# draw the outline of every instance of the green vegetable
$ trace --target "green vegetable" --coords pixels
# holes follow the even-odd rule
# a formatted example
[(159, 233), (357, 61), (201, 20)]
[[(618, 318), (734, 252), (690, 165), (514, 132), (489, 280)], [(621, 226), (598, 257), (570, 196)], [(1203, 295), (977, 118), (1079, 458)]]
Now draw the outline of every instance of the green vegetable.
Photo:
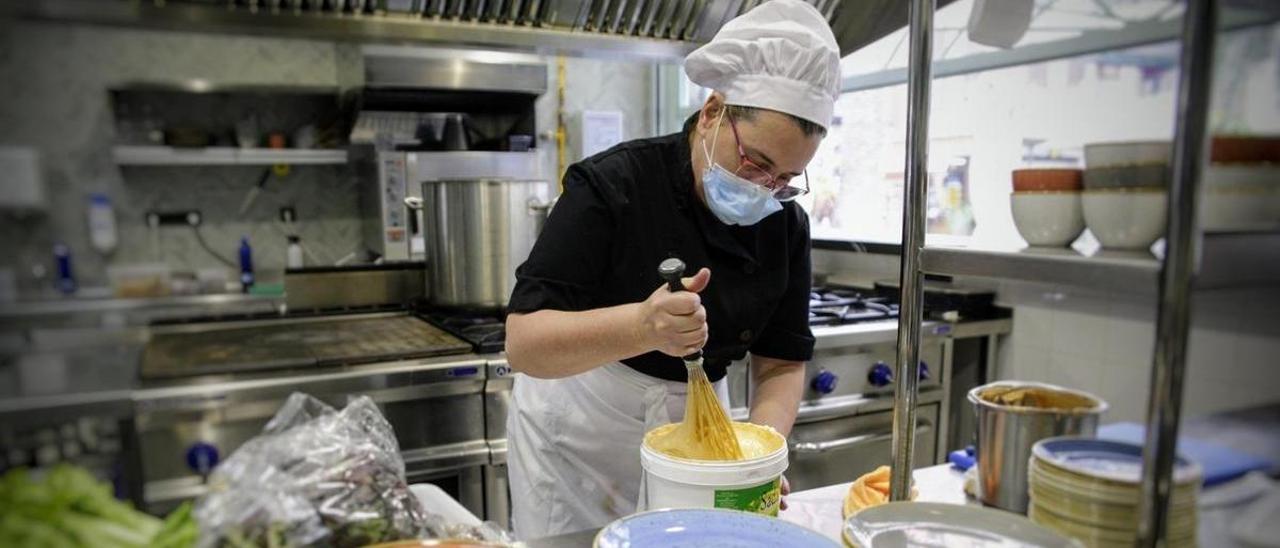
[[(187, 507), (185, 517), (176, 512), (171, 524), (136, 510), (130, 504), (114, 499), (109, 485), (100, 482), (85, 470), (69, 465), (57, 465), (36, 482), (25, 469), (9, 470), (0, 481), (0, 545), (32, 547), (78, 547), (133, 548), (154, 546), (158, 548), (187, 548), (195, 544), (194, 525)], [(170, 536), (160, 536), (171, 529)]]
[(192, 513), (192, 506), (190, 502), (185, 502), (165, 519), (160, 531), (154, 536), (148, 544), (150, 548), (186, 548), (194, 545), (198, 539), (199, 529)]

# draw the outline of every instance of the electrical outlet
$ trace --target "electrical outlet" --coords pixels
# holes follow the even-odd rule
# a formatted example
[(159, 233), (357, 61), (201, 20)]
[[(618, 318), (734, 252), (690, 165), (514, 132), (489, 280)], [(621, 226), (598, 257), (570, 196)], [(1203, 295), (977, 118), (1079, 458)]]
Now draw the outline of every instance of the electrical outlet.
[(163, 212), (153, 211), (148, 211), (145, 217), (148, 226), (171, 226), (178, 225), (196, 227), (200, 226), (203, 220), (201, 211), (192, 209), (194, 210), (184, 210)]

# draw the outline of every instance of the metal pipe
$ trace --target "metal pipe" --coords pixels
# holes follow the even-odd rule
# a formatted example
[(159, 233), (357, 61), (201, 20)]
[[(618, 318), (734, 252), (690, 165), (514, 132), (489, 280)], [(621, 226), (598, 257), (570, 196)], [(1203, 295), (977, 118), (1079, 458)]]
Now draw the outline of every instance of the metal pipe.
[(1152, 547), (1164, 545), (1167, 534), (1172, 486), (1172, 475), (1180, 417), (1191, 306), (1191, 292), (1199, 267), (1201, 238), (1197, 217), (1197, 202), (1202, 163), (1205, 154), (1214, 44), (1217, 27), (1216, 0), (1187, 0), (1183, 29), (1172, 179), (1169, 193), (1166, 250), (1160, 277), (1156, 340), (1143, 456), (1142, 489), (1137, 546)]
[(902, 251), (900, 278), (900, 309), (895, 376), (894, 420), (890, 500), (908, 500), (910, 495), (915, 435), (918, 374), (917, 369), (923, 314), (923, 292), (920, 258), (925, 236), (925, 198), (927, 183), (927, 158), (933, 27), (936, 0), (912, 0), (909, 9), (909, 62), (907, 126)]

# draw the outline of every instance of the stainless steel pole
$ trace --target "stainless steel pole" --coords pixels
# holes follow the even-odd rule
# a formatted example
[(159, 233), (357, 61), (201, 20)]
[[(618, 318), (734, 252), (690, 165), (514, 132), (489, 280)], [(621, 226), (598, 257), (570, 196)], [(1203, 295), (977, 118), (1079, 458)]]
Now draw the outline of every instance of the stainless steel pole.
[(918, 360), (923, 310), (923, 294), (920, 257), (925, 237), (925, 214), (927, 182), (928, 122), (929, 118), (933, 24), (936, 0), (912, 0), (909, 9), (909, 24), (908, 97), (902, 252), (900, 278), (900, 309), (895, 379), (894, 425), (890, 493), (890, 500), (908, 500), (910, 496), (916, 424), (916, 408), (918, 377)]
[(1187, 0), (1184, 17), (1172, 178), (1169, 194), (1165, 257), (1161, 273), (1153, 370), (1151, 380), (1142, 474), (1142, 494), (1137, 545), (1152, 548), (1164, 545), (1167, 533), (1173, 469), (1179, 425), (1191, 307), (1191, 292), (1199, 265), (1201, 237), (1197, 217), (1197, 202), (1201, 169), (1205, 151), (1217, 13), (1215, 0)]

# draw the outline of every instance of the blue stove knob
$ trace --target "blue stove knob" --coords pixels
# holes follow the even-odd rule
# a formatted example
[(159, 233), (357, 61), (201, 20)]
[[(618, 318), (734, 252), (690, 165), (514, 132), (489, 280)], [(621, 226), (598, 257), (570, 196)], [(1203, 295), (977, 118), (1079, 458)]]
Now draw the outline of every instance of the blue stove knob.
[(220, 461), (220, 455), (218, 450), (214, 445), (204, 442), (198, 442), (190, 445), (186, 453), (186, 462), (189, 468), (196, 473), (206, 477)]
[(893, 371), (891, 367), (883, 361), (877, 361), (869, 371), (867, 377), (868, 383), (875, 387), (884, 387), (889, 385), (893, 380)]
[(835, 389), (838, 382), (838, 375), (826, 370), (822, 370), (811, 380), (811, 388), (815, 391), (821, 394), (831, 394)]
[(918, 368), (919, 380), (924, 381), (928, 380), (931, 376), (929, 367), (926, 362), (921, 361)]

